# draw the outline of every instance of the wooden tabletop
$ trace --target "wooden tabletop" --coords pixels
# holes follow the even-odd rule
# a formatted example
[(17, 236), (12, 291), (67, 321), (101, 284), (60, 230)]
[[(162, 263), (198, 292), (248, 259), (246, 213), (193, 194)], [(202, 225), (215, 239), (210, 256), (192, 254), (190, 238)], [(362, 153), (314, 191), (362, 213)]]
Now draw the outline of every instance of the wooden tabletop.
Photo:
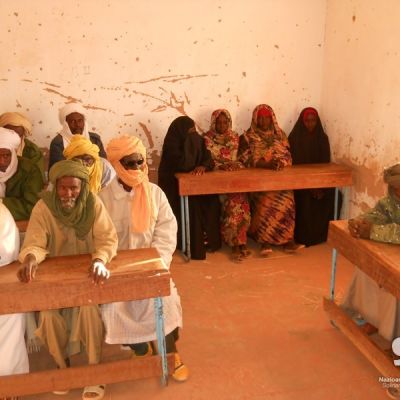
[(349, 167), (332, 163), (325, 164), (304, 164), (287, 167), (279, 171), (275, 171), (266, 169), (254, 168), (243, 169), (238, 171), (216, 171), (208, 172), (200, 176), (193, 175), (189, 173), (180, 173), (176, 174), (178, 181), (180, 196), (208, 194), (216, 194), (246, 192), (266, 191), (337, 187), (352, 186), (352, 171)]
[(331, 221), (329, 226), (328, 243), (333, 247), (341, 254), (364, 272), (380, 285), (395, 296), (400, 299), (400, 246), (396, 245), (380, 243), (371, 240), (359, 239), (352, 237), (349, 232), (347, 226), (347, 220)]
[(103, 286), (94, 285), (88, 275), (88, 271), (91, 264), (91, 255), (68, 256), (49, 258), (39, 265), (35, 280), (29, 283), (23, 283), (19, 282), (16, 275), (20, 264), (17, 262), (0, 268), (0, 314), (62, 308), (75, 306), (108, 303), (120, 301), (136, 300), (170, 295), (170, 273), (163, 263), (156, 249), (152, 248), (119, 251), (117, 257), (107, 266), (111, 271), (111, 276)]

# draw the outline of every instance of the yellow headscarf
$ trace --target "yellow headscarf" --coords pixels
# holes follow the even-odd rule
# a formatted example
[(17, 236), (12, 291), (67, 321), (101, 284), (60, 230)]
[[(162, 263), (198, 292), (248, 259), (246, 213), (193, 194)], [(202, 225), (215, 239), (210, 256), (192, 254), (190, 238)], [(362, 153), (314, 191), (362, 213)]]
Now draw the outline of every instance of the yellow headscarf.
[(96, 194), (101, 190), (101, 182), (103, 170), (103, 166), (99, 154), (99, 147), (83, 136), (78, 134), (77, 134), (72, 137), (69, 145), (64, 149), (63, 153), (64, 157), (68, 160), (81, 156), (85, 155), (89, 155), (95, 159), (95, 161), (92, 166), (86, 167), (89, 172), (89, 183), (90, 191)]
[[(143, 144), (139, 138), (132, 136), (121, 136), (110, 141), (107, 147), (107, 153), (108, 159), (114, 168), (119, 178), (127, 185), (134, 188), (134, 195), (132, 199), (131, 214), (131, 225), (134, 232), (142, 233), (149, 229), (154, 214), (153, 205), (151, 197), (148, 176), (148, 168), (146, 160), (146, 150)], [(138, 153), (142, 155), (144, 160), (143, 168), (140, 170), (127, 170), (121, 165), (120, 160), (124, 157), (134, 153)]]
[[(31, 135), (32, 131), (32, 125), (30, 121), (23, 115), (17, 112), (7, 112), (0, 115), (0, 127), (3, 127), (7, 125), (18, 126), (16, 127), (22, 126), (24, 129), (24, 137)], [(23, 138), (17, 151), (17, 155), (21, 156), (25, 145), (24, 138)]]

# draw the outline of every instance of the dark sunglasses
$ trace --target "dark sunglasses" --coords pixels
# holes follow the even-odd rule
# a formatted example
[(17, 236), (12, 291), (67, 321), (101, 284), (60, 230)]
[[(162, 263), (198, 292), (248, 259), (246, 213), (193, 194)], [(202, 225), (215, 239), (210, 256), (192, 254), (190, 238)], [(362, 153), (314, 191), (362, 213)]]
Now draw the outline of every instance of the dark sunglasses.
[(143, 164), (144, 162), (143, 158), (142, 160), (131, 160), (126, 162), (124, 161), (121, 162), (121, 164), (127, 167), (134, 167), (138, 165), (139, 166)]

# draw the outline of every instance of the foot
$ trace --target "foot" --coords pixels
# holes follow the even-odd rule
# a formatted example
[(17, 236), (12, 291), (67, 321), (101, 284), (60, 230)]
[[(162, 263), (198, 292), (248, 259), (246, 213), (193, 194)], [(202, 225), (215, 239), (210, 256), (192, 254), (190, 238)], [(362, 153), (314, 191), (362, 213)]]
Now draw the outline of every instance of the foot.
[(305, 247), (305, 245), (297, 243), (293, 241), (291, 241), (283, 245), (283, 251), (287, 253), (293, 253)]
[(153, 355), (153, 349), (151, 343), (145, 343), (147, 344), (147, 348), (145, 352), (141, 352), (135, 351), (134, 347), (131, 347), (132, 353), (132, 358), (138, 358), (147, 357)]
[(179, 382), (183, 382), (187, 380), (189, 376), (189, 371), (187, 366), (182, 362), (178, 353), (175, 353), (175, 367), (174, 372), (172, 375), (173, 379)]
[(88, 386), (84, 388), (82, 395), (82, 399), (85, 400), (89, 399), (100, 400), (104, 397), (105, 391), (105, 385), (95, 385), (93, 386)]
[(232, 260), (237, 263), (239, 263), (244, 260), (242, 259), (244, 258), (239, 246), (233, 246), (232, 249)]
[(260, 255), (263, 257), (267, 257), (272, 253), (272, 249), (270, 245), (265, 243), (261, 245)]
[(400, 399), (400, 393), (399, 389), (398, 389), (394, 387), (389, 387), (386, 392), (388, 396), (392, 399)]
[(244, 258), (246, 258), (250, 256), (251, 255), (251, 251), (248, 249), (246, 245), (240, 245), (240, 250)]

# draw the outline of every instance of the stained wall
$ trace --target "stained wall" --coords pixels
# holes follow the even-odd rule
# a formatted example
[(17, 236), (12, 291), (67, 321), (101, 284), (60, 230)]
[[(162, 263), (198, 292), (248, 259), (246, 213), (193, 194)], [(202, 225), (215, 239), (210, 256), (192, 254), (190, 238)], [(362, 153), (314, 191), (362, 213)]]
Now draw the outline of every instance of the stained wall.
[(159, 161), (161, 145), (168, 127), (175, 117), (186, 115), (193, 117), (202, 131), (208, 128), (210, 115), (213, 109), (224, 107), (230, 110), (236, 131), (241, 132), (249, 126), (252, 109), (263, 101), (273, 107), (284, 130), (290, 130), (299, 111), (308, 104), (320, 107), (321, 99), (326, 5), (326, 0), (221, 0), (177, 0), (148, 2), (136, 0), (70, 0), (20, 0), (12, 1), (0, 0), (0, 45), (2, 57), (0, 64), (0, 111), (18, 111), (27, 115), (34, 123), (33, 138), (41, 147), (48, 147), (51, 139), (60, 128), (58, 120), (58, 109), (68, 102), (79, 101), (86, 107), (91, 130), (101, 134), (105, 143), (120, 132), (139, 135), (148, 147), (153, 176)]
[(400, 98), (399, 94), (400, 80), (400, 2), (396, 0), (384, 0), (378, 3), (371, 0), (328, 0), (327, 5), (325, 46), (321, 109), (326, 129), (331, 141), (331, 145), (335, 159), (348, 165), (354, 169), (355, 184), (350, 197), (351, 202), (350, 215), (354, 215), (373, 205), (378, 198), (384, 194), (386, 189), (382, 179), (382, 168), (400, 161)]

